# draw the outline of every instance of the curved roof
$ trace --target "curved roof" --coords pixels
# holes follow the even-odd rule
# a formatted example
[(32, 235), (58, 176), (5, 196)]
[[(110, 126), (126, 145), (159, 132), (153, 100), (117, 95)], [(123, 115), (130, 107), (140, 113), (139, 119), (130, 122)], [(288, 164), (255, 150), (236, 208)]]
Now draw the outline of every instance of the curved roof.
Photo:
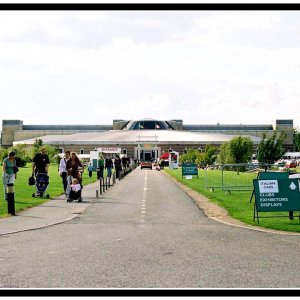
[[(141, 143), (174, 144), (172, 143), (181, 144), (215, 143), (220, 144), (230, 140), (238, 135), (231, 135), (219, 133), (194, 132), (175, 130), (108, 130), (110, 131), (98, 132), (75, 133), (68, 135), (48, 135), (39, 137), (45, 144), (54, 145), (83, 144), (105, 145), (109, 144), (113, 145), (120, 144), (137, 144)], [(14, 142), (14, 144), (33, 144), (37, 138), (30, 139)], [(250, 136), (250, 138), (254, 144), (258, 144), (262, 139), (258, 137)]]

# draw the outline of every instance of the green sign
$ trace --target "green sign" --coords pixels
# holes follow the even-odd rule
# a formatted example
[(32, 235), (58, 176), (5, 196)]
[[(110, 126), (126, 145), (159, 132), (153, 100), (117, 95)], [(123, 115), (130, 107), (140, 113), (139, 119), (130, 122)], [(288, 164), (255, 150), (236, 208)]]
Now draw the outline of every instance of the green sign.
[(300, 211), (300, 194), (299, 183), (298, 179), (253, 179), (255, 195), (255, 205), (257, 212), (288, 211)]
[(197, 164), (189, 163), (183, 163), (182, 168), (182, 176), (191, 175), (197, 175), (198, 177), (198, 169)]

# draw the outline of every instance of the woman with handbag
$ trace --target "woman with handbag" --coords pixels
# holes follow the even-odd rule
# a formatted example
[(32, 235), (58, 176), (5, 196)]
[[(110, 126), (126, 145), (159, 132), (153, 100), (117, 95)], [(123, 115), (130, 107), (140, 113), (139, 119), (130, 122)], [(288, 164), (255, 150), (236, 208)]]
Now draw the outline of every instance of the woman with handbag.
[(4, 159), (2, 164), (3, 168), (3, 183), (5, 200), (7, 201), (7, 193), (6, 189), (8, 184), (14, 184), (14, 182), (17, 176), (16, 175), (18, 171), (18, 167), (16, 166), (15, 153), (14, 151), (11, 151), (5, 159)]

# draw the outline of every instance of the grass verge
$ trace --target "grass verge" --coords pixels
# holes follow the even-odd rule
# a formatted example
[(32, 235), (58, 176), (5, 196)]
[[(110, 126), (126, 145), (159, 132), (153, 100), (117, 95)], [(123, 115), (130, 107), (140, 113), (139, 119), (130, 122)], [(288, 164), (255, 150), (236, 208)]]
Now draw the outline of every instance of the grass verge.
[[(211, 201), (226, 209), (230, 216), (243, 222), (255, 226), (283, 231), (300, 232), (300, 227), (299, 212), (294, 212), (294, 219), (290, 220), (288, 217), (288, 212), (259, 212), (259, 225), (257, 220), (253, 221), (254, 199), (250, 202), (252, 191), (235, 191), (233, 190), (229, 193), (220, 189), (215, 189), (212, 191), (206, 187), (205, 182), (209, 176), (209, 180), (220, 184), (221, 177), (220, 172), (215, 170), (212, 172), (203, 170), (199, 170), (198, 178), (188, 179), (182, 178), (182, 172), (181, 168), (171, 170), (165, 167), (165, 171), (177, 180), (194, 190), (203, 195)], [(237, 177), (236, 172), (232, 171), (234, 176), (236, 185), (245, 184), (245, 178), (241, 172)], [(204, 172), (211, 172), (208, 174)]]

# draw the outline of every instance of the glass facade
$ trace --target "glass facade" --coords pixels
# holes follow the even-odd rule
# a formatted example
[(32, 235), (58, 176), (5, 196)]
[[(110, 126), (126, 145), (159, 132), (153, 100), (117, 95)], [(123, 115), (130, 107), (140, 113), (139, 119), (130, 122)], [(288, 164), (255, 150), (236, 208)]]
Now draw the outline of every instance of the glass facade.
[(129, 122), (125, 128), (123, 129), (128, 130), (171, 130), (173, 129), (168, 123), (164, 121), (154, 120), (139, 120), (137, 121), (133, 121)]

